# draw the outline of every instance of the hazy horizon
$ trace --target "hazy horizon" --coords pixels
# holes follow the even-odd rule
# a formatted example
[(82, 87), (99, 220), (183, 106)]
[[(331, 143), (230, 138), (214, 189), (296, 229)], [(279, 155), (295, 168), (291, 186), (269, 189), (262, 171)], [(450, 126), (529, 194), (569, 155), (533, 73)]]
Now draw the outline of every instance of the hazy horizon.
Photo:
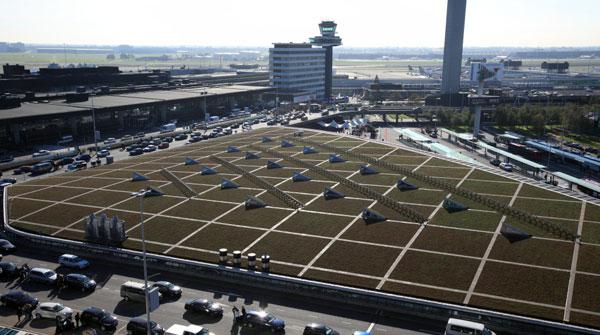
[[(91, 0), (87, 1), (63, 0), (52, 1), (34, 0), (4, 0), (0, 6), (0, 41), (21, 42), (30, 44), (109, 45), (155, 46), (253, 47), (267, 48), (274, 42), (303, 42), (318, 34), (318, 23), (326, 18), (338, 22), (338, 32), (347, 48), (442, 48), (444, 39), (446, 0), (409, 0), (390, 2), (379, 0), (370, 1), (368, 6), (357, 0), (327, 2), (312, 0), (292, 4), (269, 0), (254, 2), (231, 0), (216, 2), (202, 2), (182, 0), (172, 0), (167, 3), (158, 0), (144, 1)], [(465, 47), (478, 48), (534, 48), (589, 47), (600, 46), (600, 21), (594, 15), (600, 11), (600, 1), (588, 0), (575, 0), (567, 3), (561, 0), (468, 0), (464, 42)]]

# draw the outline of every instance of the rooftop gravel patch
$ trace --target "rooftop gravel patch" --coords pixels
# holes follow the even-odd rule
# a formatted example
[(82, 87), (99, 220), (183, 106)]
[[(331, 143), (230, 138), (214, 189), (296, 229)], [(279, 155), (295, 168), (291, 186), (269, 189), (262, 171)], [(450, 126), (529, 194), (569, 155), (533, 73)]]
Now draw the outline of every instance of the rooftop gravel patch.
[[(546, 230), (530, 224), (511, 218), (507, 218), (505, 223), (512, 225), (525, 231), (534, 236), (541, 237), (551, 238), (555, 238), (555, 236)], [(551, 219), (544, 219), (547, 221), (555, 224), (569, 231), (569, 232), (576, 233), (577, 231), (578, 222), (573, 220)]]
[(600, 255), (600, 246), (585, 244), (581, 244), (579, 251), (579, 257), (577, 267), (577, 271), (587, 272), (591, 273), (600, 274), (600, 257), (597, 256)]
[[(379, 203), (376, 203), (372, 208), (372, 209), (386, 217), (388, 220), (405, 221), (409, 221), (413, 222), (413, 220), (401, 214), (394, 210)], [(405, 206), (420, 213), (422, 215), (426, 217), (430, 215), (430, 214), (434, 209), (434, 207), (429, 207), (417, 205), (405, 204)]]
[(335, 163), (326, 162), (320, 165), (319, 166), (325, 169), (331, 170), (334, 172), (336, 172), (332, 170), (354, 171), (355, 171), (359, 170), (361, 166), (365, 164), (364, 162), (359, 162), (345, 161), (347, 162)]
[[(363, 198), (367, 198), (367, 196), (362, 193), (358, 192), (351, 188), (345, 185), (341, 184), (340, 184), (332, 188), (335, 190), (342, 193), (343, 194), (347, 197)], [(368, 186), (370, 189), (381, 194), (382, 194), (390, 188), (389, 184), (388, 186)]]
[(292, 213), (293, 211), (266, 207), (267, 208), (249, 209), (248, 210), (241, 206), (218, 220), (220, 222), (245, 226), (265, 228), (270, 228), (276, 224), (284, 218)]
[[(313, 267), (318, 267), (343, 271), (353, 273), (357, 273), (375, 276), (383, 276), (387, 271), (401, 251), (399, 249), (384, 247), (358, 244), (350, 242), (336, 241), (317, 261)], [(378, 255), (375, 257), (369, 257), (366, 255)]]
[(117, 203), (131, 197), (130, 193), (113, 191), (104, 190), (98, 189), (100, 190), (94, 190), (89, 193), (85, 194), (69, 200), (70, 203), (94, 206), (107, 207)]
[(570, 322), (576, 324), (587, 326), (591, 326), (596, 328), (600, 328), (600, 316), (584, 313), (575, 311), (571, 311), (570, 316)]
[(563, 200), (580, 202), (574, 198), (570, 197), (548, 190), (538, 187), (527, 184), (523, 184), (523, 185), (519, 193), (519, 197), (526, 197), (541, 198), (550, 199)]
[(54, 176), (41, 178), (37, 178), (26, 182), (28, 183), (26, 184), (33, 185), (45, 185), (49, 186), (62, 184), (67, 183), (71, 181), (75, 181), (81, 179), (81, 177), (64, 175), (62, 176)]
[(476, 169), (470, 174), (468, 179), (471, 180), (483, 180), (494, 181), (509, 182), (513, 183), (516, 181), (505, 177)]
[[(233, 189), (223, 189), (217, 188), (197, 196), (200, 198), (207, 199), (225, 201), (229, 202), (240, 203), (244, 201), (249, 196), (254, 196), (260, 193), (262, 190), (254, 189), (241, 188)], [(233, 181), (237, 183), (237, 180)]]
[(585, 219), (586, 220), (591, 221), (600, 222), (600, 206), (588, 203), (586, 204)]
[(211, 185), (220, 185), (222, 178), (230, 179), (230, 180), (240, 175), (235, 174), (222, 173), (222, 167), (217, 167), (216, 170), (219, 173), (211, 175), (205, 175), (197, 174), (190, 176), (182, 178), (182, 181), (186, 183), (204, 184)]
[(578, 220), (580, 216), (581, 206), (581, 202), (571, 202), (548, 200), (542, 200), (530, 199), (518, 197), (513, 206), (514, 207), (535, 215), (559, 218), (573, 219)]
[(426, 227), (415, 241), (411, 247), (413, 248), (429, 250), (470, 256), (479, 257), (483, 256), (493, 235), (489, 233), (471, 232), (467, 232), (455, 229), (435, 227)]
[(67, 186), (71, 186), (91, 188), (101, 188), (113, 184), (118, 183), (122, 179), (105, 178), (95, 177), (91, 177), (87, 178), (83, 178), (79, 180), (70, 182), (62, 185)]
[(587, 221), (583, 223), (582, 237), (582, 241), (587, 243), (591, 243), (600, 244), (600, 223), (596, 222), (587, 222)]
[(456, 168), (438, 167), (422, 166), (415, 171), (418, 173), (428, 175), (433, 177), (456, 178), (462, 178), (468, 173), (470, 169), (466, 168)]
[(80, 195), (84, 193), (92, 191), (92, 189), (78, 188), (72, 188), (56, 186), (45, 189), (40, 190), (26, 195), (27, 198), (42, 200), (55, 201), (60, 201)]
[(403, 177), (402, 175), (398, 175), (384, 174), (380, 173), (376, 174), (365, 175), (357, 174), (350, 179), (360, 184), (370, 184), (390, 186), (394, 185), (397, 181)]
[(570, 270), (573, 250), (573, 243), (565, 241), (552, 241), (533, 238), (517, 242), (511, 244), (507, 239), (498, 236), (489, 257), (495, 259), (520, 263), (566, 269)]
[(512, 196), (518, 187), (518, 183), (493, 182), (485, 181), (476, 181), (468, 179), (461, 184), (461, 188), (463, 188), (474, 192), (486, 194), (491, 194)]
[(8, 200), (9, 202), (8, 206), (9, 210), (9, 216), (11, 220), (14, 220), (20, 218), (33, 212), (53, 204), (50, 202), (41, 201), (24, 199), (18, 199), (14, 198)]
[(315, 211), (326, 212), (330, 212), (342, 214), (353, 215), (357, 215), (361, 213), (363, 209), (370, 205), (372, 201), (366, 200), (344, 199), (346, 198), (341, 199), (325, 200), (324, 197), (320, 197), (309, 205), (305, 207), (305, 209)]
[(168, 168), (174, 164), (168, 163), (143, 163), (136, 166), (135, 165), (135, 170), (142, 171), (154, 171)]
[(444, 198), (448, 194), (444, 191), (421, 190), (421, 189), (406, 191), (401, 191), (397, 188), (395, 188), (387, 194), (387, 196), (397, 201), (405, 203), (425, 204), (432, 205), (439, 205)]
[(600, 311), (600, 295), (596, 294), (589, 294), (592, 292), (600, 293), (600, 277), (581, 274), (577, 274), (575, 277), (575, 281), (572, 304), (573, 308), (581, 309), (591, 311)]
[(45, 186), (26, 185), (22, 185), (16, 184), (7, 188), (8, 190), (9, 197), (12, 197), (20, 195), (26, 193), (33, 192), (39, 190)]
[(493, 232), (499, 224), (501, 218), (501, 214), (494, 213), (482, 212), (469, 210), (460, 212), (452, 213), (447, 212), (446, 210), (442, 208), (437, 212), (429, 223), (436, 225), (445, 226), (468, 229), (474, 229)]
[(390, 245), (402, 247), (406, 245), (418, 229), (420, 225), (386, 221), (370, 224), (366, 224), (362, 219), (358, 219), (340, 238), (345, 239)]
[(329, 239), (311, 237), (288, 234), (277, 232), (271, 232), (263, 238), (251, 248), (251, 251), (256, 253), (257, 255), (268, 254), (271, 256), (271, 261), (280, 261), (298, 264), (307, 264), (329, 243)]
[(392, 273), (390, 277), (394, 279), (437, 286), (464, 290), (468, 289), (474, 276), (479, 264), (479, 260), (415, 251), (409, 250), (398, 264), (396, 268)]
[[(144, 198), (143, 205), (143, 209), (145, 213), (151, 213), (156, 214), (161, 212), (179, 203), (181, 203), (186, 200), (182, 198), (178, 198), (162, 196), (163, 197), (152, 197)], [(140, 211), (140, 200), (135, 197), (131, 197), (131, 199), (125, 201), (119, 204), (114, 206), (114, 208), (132, 211)]]
[(59, 204), (52, 206), (35, 213), (29, 215), (23, 218), (24, 221), (27, 221), (60, 227), (65, 227), (70, 224), (96, 211), (96, 209), (88, 207), (63, 204)]
[(466, 295), (466, 294), (458, 292), (446, 290), (436, 289), (432, 288), (387, 281), (383, 286), (381, 290), (385, 291), (405, 295), (417, 297), (423, 297), (453, 303), (462, 303)]
[(349, 217), (313, 213), (300, 211), (293, 215), (278, 227), (277, 230), (295, 232), (305, 234), (317, 235), (329, 237), (334, 237), (353, 220)]
[[(227, 248), (231, 252), (235, 250), (242, 250), (264, 233), (264, 232), (260, 230), (216, 224), (210, 224), (185, 241), (183, 244), (185, 246), (213, 251), (217, 252), (221, 248)], [(217, 261), (214, 258), (212, 262)]]
[(322, 271), (318, 270), (310, 269), (304, 274), (303, 278), (333, 283), (337, 283), (350, 286), (362, 288), (367, 288), (374, 289), (378, 284), (378, 280), (356, 276)]
[(302, 182), (294, 182), (289, 180), (277, 187), (283, 191), (298, 192), (307, 193), (311, 193), (316, 195), (322, 193), (326, 187), (332, 187), (336, 183), (332, 181), (330, 182), (312, 181), (314, 180)]
[[(180, 189), (176, 187), (173, 183), (169, 183), (159, 187), (158, 190), (166, 194), (166, 195), (177, 196), (181, 197), (185, 196), (181, 191)], [(211, 188), (211, 186), (195, 184), (188, 183), (184, 182), (185, 184), (195, 191), (196, 194), (203, 192)]]
[[(370, 147), (362, 146), (351, 150), (352, 153), (356, 153), (369, 154), (380, 156), (384, 155), (394, 150), (393, 148), (387, 147), (382, 147), (376, 148)], [(336, 145), (335, 143), (332, 144)]]
[(183, 217), (194, 219), (205, 220), (209, 221), (212, 220), (223, 213), (235, 207), (236, 205), (211, 201), (191, 199), (186, 201), (185, 201), (164, 213), (165, 215)]
[(104, 171), (104, 173), (99, 177), (106, 178), (119, 178), (127, 180), (131, 180), (133, 173), (137, 171), (133, 170), (113, 170), (111, 171)]
[(170, 182), (162, 181), (154, 181), (150, 180), (148, 181), (144, 181), (132, 182), (131, 180), (127, 180), (114, 185), (107, 189), (115, 190), (132, 192), (136, 192), (142, 189), (146, 189), (148, 187), (156, 188), (157, 190), (161, 186)]
[[(481, 203), (470, 200), (464, 197), (454, 194), (449, 198), (472, 209), (478, 210), (493, 211), (493, 209)], [(486, 197), (496, 201), (500, 203), (508, 205), (512, 197), (506, 196), (502, 196), (486, 195)]]
[(463, 168), (464, 166), (460, 164), (445, 160), (433, 157), (433, 158), (428, 161), (425, 165), (425, 166), (430, 167), (452, 167)]
[(562, 321), (564, 310), (561, 308), (553, 308), (529, 304), (525, 304), (518, 302), (509, 301), (474, 295), (473, 295), (470, 300), (469, 304), (474, 306), (505, 312), (528, 315), (544, 319), (549, 319)]
[[(298, 168), (279, 168), (275, 169), (262, 169), (258, 171), (257, 170), (254, 174), (260, 177), (272, 177), (291, 178), (294, 172), (300, 173), (305, 170), (304, 169)], [(282, 164), (285, 166), (285, 163)]]
[(475, 292), (488, 294), (548, 304), (563, 306), (565, 301), (569, 276), (568, 272), (527, 267), (518, 265), (506, 264), (488, 261), (485, 265), (476, 287)]
[[(153, 241), (171, 244), (175, 244), (195, 231), (207, 223), (203, 222), (177, 219), (159, 216), (149, 219), (144, 222), (145, 238), (149, 241)], [(127, 233), (131, 237), (141, 239), (141, 227), (138, 226)]]

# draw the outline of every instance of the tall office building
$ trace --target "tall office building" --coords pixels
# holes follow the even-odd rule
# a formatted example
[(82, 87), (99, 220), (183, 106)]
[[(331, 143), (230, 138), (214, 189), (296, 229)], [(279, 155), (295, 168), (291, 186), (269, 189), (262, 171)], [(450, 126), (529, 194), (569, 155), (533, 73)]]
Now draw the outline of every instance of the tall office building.
[(270, 85), (275, 88), (278, 96), (285, 96), (287, 100), (295, 102), (303, 102), (311, 100), (322, 100), (325, 96), (325, 78), (326, 62), (325, 58), (326, 50), (321, 48), (312, 48), (311, 44), (307, 43), (274, 43), (274, 47), (269, 49), (269, 69)]
[(337, 24), (333, 21), (322, 21), (319, 25), (321, 35), (310, 38), (310, 43), (315, 46), (321, 46), (325, 51), (325, 97), (330, 99), (331, 95), (333, 71), (332, 67), (333, 51), (333, 47), (341, 45), (342, 41), (340, 37), (335, 35)]
[(460, 81), (464, 30), (466, 7), (466, 0), (448, 0), (446, 21), (442, 76), (441, 94), (457, 94), (460, 90)]

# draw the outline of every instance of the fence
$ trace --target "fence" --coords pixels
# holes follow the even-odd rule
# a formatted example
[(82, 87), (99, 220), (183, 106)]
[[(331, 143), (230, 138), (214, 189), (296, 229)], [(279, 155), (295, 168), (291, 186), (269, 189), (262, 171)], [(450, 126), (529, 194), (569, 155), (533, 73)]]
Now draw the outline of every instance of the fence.
[[(209, 158), (214, 161), (233, 171), (242, 175), (247, 178), (256, 185), (265, 189), (269, 193), (281, 200), (286, 204), (292, 208), (297, 209), (305, 206), (299, 201), (293, 197), (267, 182), (263, 179), (223, 159), (213, 155), (212, 154)], [(249, 147), (253, 147), (250, 144)]]

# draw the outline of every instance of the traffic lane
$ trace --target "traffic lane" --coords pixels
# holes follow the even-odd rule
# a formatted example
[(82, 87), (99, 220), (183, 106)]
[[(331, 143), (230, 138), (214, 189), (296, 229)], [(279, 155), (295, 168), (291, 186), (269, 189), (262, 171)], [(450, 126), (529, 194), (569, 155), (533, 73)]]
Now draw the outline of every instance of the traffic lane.
[[(312, 303), (301, 297), (295, 297), (285, 294), (274, 294), (270, 292), (257, 292), (253, 288), (223, 286), (194, 279), (187, 278), (172, 274), (166, 274), (150, 271), (151, 280), (169, 280), (183, 287), (183, 295), (179, 300), (163, 304), (158, 310), (153, 312), (151, 317), (166, 327), (176, 323), (189, 323), (202, 324), (218, 334), (231, 331), (233, 320), (231, 309), (234, 305), (241, 309), (243, 305), (247, 310), (256, 309), (265, 309), (286, 321), (286, 328), (289, 334), (300, 334), (307, 323), (318, 322), (327, 324), (343, 333), (350, 333), (354, 330), (367, 329), (375, 317), (371, 311), (360, 311), (344, 309), (327, 302), (316, 301)], [(25, 284), (22, 289), (39, 298), (41, 302), (51, 300), (61, 302), (70, 307), (79, 310), (93, 305), (114, 313), (120, 320), (120, 328), (126, 325), (129, 318), (141, 316), (145, 313), (143, 304), (127, 303), (120, 298), (120, 285), (129, 280), (141, 281), (142, 268), (125, 268), (109, 264), (105, 267), (98, 267), (96, 262), (89, 270), (81, 272), (90, 274), (98, 283), (97, 291), (88, 295), (68, 291), (56, 292), (42, 286)], [(204, 298), (213, 300), (224, 305), (224, 317), (220, 320), (196, 316), (190, 313), (185, 313), (184, 306), (185, 300), (194, 298)], [(39, 266), (55, 269), (59, 266), (55, 262), (58, 256), (45, 254), (44, 256), (35, 255), (7, 256), (6, 260), (21, 263), (28, 263), (30, 267)], [(404, 332), (406, 330), (388, 327), (393, 334)], [(1, 288), (2, 293), (8, 290), (11, 284)], [(388, 319), (381, 319), (378, 324), (386, 324)], [(59, 272), (63, 272), (63, 268), (58, 268)]]

